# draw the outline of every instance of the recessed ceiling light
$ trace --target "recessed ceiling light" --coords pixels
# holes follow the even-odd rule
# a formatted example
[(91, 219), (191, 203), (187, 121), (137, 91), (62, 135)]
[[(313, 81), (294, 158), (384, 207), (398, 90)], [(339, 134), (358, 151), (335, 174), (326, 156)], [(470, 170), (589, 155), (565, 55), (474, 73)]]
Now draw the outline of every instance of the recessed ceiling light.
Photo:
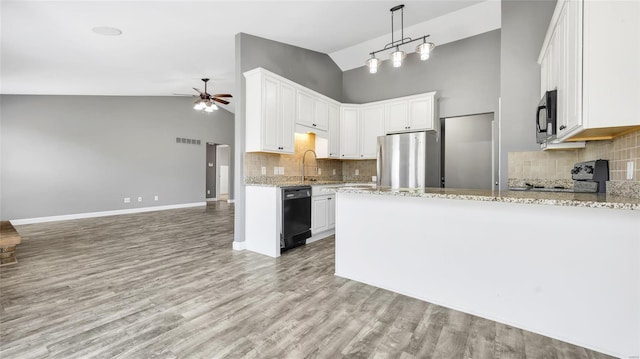
[(99, 27), (94, 27), (92, 30), (94, 33), (106, 36), (118, 36), (122, 34), (122, 30), (113, 27), (103, 26), (97, 26)]

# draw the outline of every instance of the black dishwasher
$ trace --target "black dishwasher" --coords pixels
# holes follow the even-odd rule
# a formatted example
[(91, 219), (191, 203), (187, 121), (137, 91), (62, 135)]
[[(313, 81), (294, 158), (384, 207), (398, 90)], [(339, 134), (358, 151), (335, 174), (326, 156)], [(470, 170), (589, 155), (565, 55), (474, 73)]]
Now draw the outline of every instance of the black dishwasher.
[(288, 187), (282, 188), (282, 230), (280, 240), (281, 252), (306, 244), (306, 239), (311, 237), (311, 186), (297, 186), (295, 187)]

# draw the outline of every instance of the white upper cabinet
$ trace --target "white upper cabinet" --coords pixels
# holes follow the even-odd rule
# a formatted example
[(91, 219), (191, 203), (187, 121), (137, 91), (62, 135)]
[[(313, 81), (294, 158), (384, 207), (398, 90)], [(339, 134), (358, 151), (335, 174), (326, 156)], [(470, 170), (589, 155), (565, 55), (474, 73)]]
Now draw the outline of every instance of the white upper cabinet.
[(340, 134), (339, 132), (340, 140), (340, 159), (360, 159), (360, 150), (359, 119), (359, 106), (351, 106), (345, 105), (341, 107), (340, 128)]
[(380, 102), (377, 103), (384, 103), (386, 107), (385, 118), (385, 123), (386, 133), (410, 132), (423, 131), (431, 131), (437, 129), (436, 125), (437, 117), (435, 105), (435, 91), (429, 93)]
[(394, 102), (387, 104), (386, 127), (387, 132), (399, 132), (408, 130), (409, 122), (409, 117), (408, 113), (409, 103), (405, 99), (400, 101)]
[(298, 114), (296, 123), (315, 129), (324, 131), (328, 130), (329, 118), (328, 110), (329, 102), (316, 95), (310, 94), (308, 91), (298, 90), (297, 103)]
[(328, 104), (328, 118), (329, 122), (328, 129), (329, 134), (328, 155), (329, 158), (340, 158), (340, 106), (333, 104)]
[(360, 140), (359, 139), (360, 155), (360, 159), (377, 159), (377, 137), (385, 135), (384, 122), (385, 108), (383, 105), (363, 106), (361, 112), (359, 128)]
[[(244, 74), (246, 81), (246, 152), (257, 152), (294, 153), (294, 134), (297, 124), (304, 126), (311, 132), (322, 134), (329, 142), (329, 158), (339, 158), (339, 103), (335, 101), (286, 79), (261, 68), (257, 68)], [(330, 122), (334, 123), (334, 128), (329, 127)]]
[(295, 100), (295, 88), (290, 84), (259, 69), (245, 72), (246, 86), (246, 151), (251, 152), (258, 151), (265, 152), (294, 153), (294, 133), (296, 105)]
[(385, 134), (384, 127), (385, 109), (384, 105), (343, 105), (341, 110), (340, 129), (340, 159), (377, 159), (377, 137)]
[(541, 66), (541, 95), (544, 91), (558, 89), (557, 126), (558, 140), (563, 141), (574, 141), (608, 139), (640, 128), (640, 107), (637, 102), (640, 95), (640, 25), (638, 19), (640, 12), (640, 1), (619, 1), (609, 2), (574, 0), (558, 0), (538, 61)]

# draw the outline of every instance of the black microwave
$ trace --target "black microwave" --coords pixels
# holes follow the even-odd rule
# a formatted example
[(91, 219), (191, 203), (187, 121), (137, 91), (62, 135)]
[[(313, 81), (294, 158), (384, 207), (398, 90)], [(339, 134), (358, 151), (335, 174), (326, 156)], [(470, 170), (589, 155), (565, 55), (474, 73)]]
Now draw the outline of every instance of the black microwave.
[(536, 115), (536, 143), (544, 143), (555, 138), (557, 134), (556, 132), (557, 114), (557, 90), (550, 91), (546, 91), (538, 105)]

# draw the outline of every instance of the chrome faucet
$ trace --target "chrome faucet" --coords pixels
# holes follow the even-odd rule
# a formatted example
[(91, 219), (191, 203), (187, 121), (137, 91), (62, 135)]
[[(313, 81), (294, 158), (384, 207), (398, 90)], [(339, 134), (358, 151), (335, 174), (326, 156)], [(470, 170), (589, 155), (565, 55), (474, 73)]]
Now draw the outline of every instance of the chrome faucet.
[(317, 156), (314, 150), (308, 150), (304, 152), (302, 162), (302, 172), (301, 170), (302, 176), (302, 182), (304, 182), (305, 178), (305, 158), (307, 153), (309, 152), (313, 153), (314, 158), (315, 162), (315, 169), (316, 175), (318, 171), (317, 160)]

